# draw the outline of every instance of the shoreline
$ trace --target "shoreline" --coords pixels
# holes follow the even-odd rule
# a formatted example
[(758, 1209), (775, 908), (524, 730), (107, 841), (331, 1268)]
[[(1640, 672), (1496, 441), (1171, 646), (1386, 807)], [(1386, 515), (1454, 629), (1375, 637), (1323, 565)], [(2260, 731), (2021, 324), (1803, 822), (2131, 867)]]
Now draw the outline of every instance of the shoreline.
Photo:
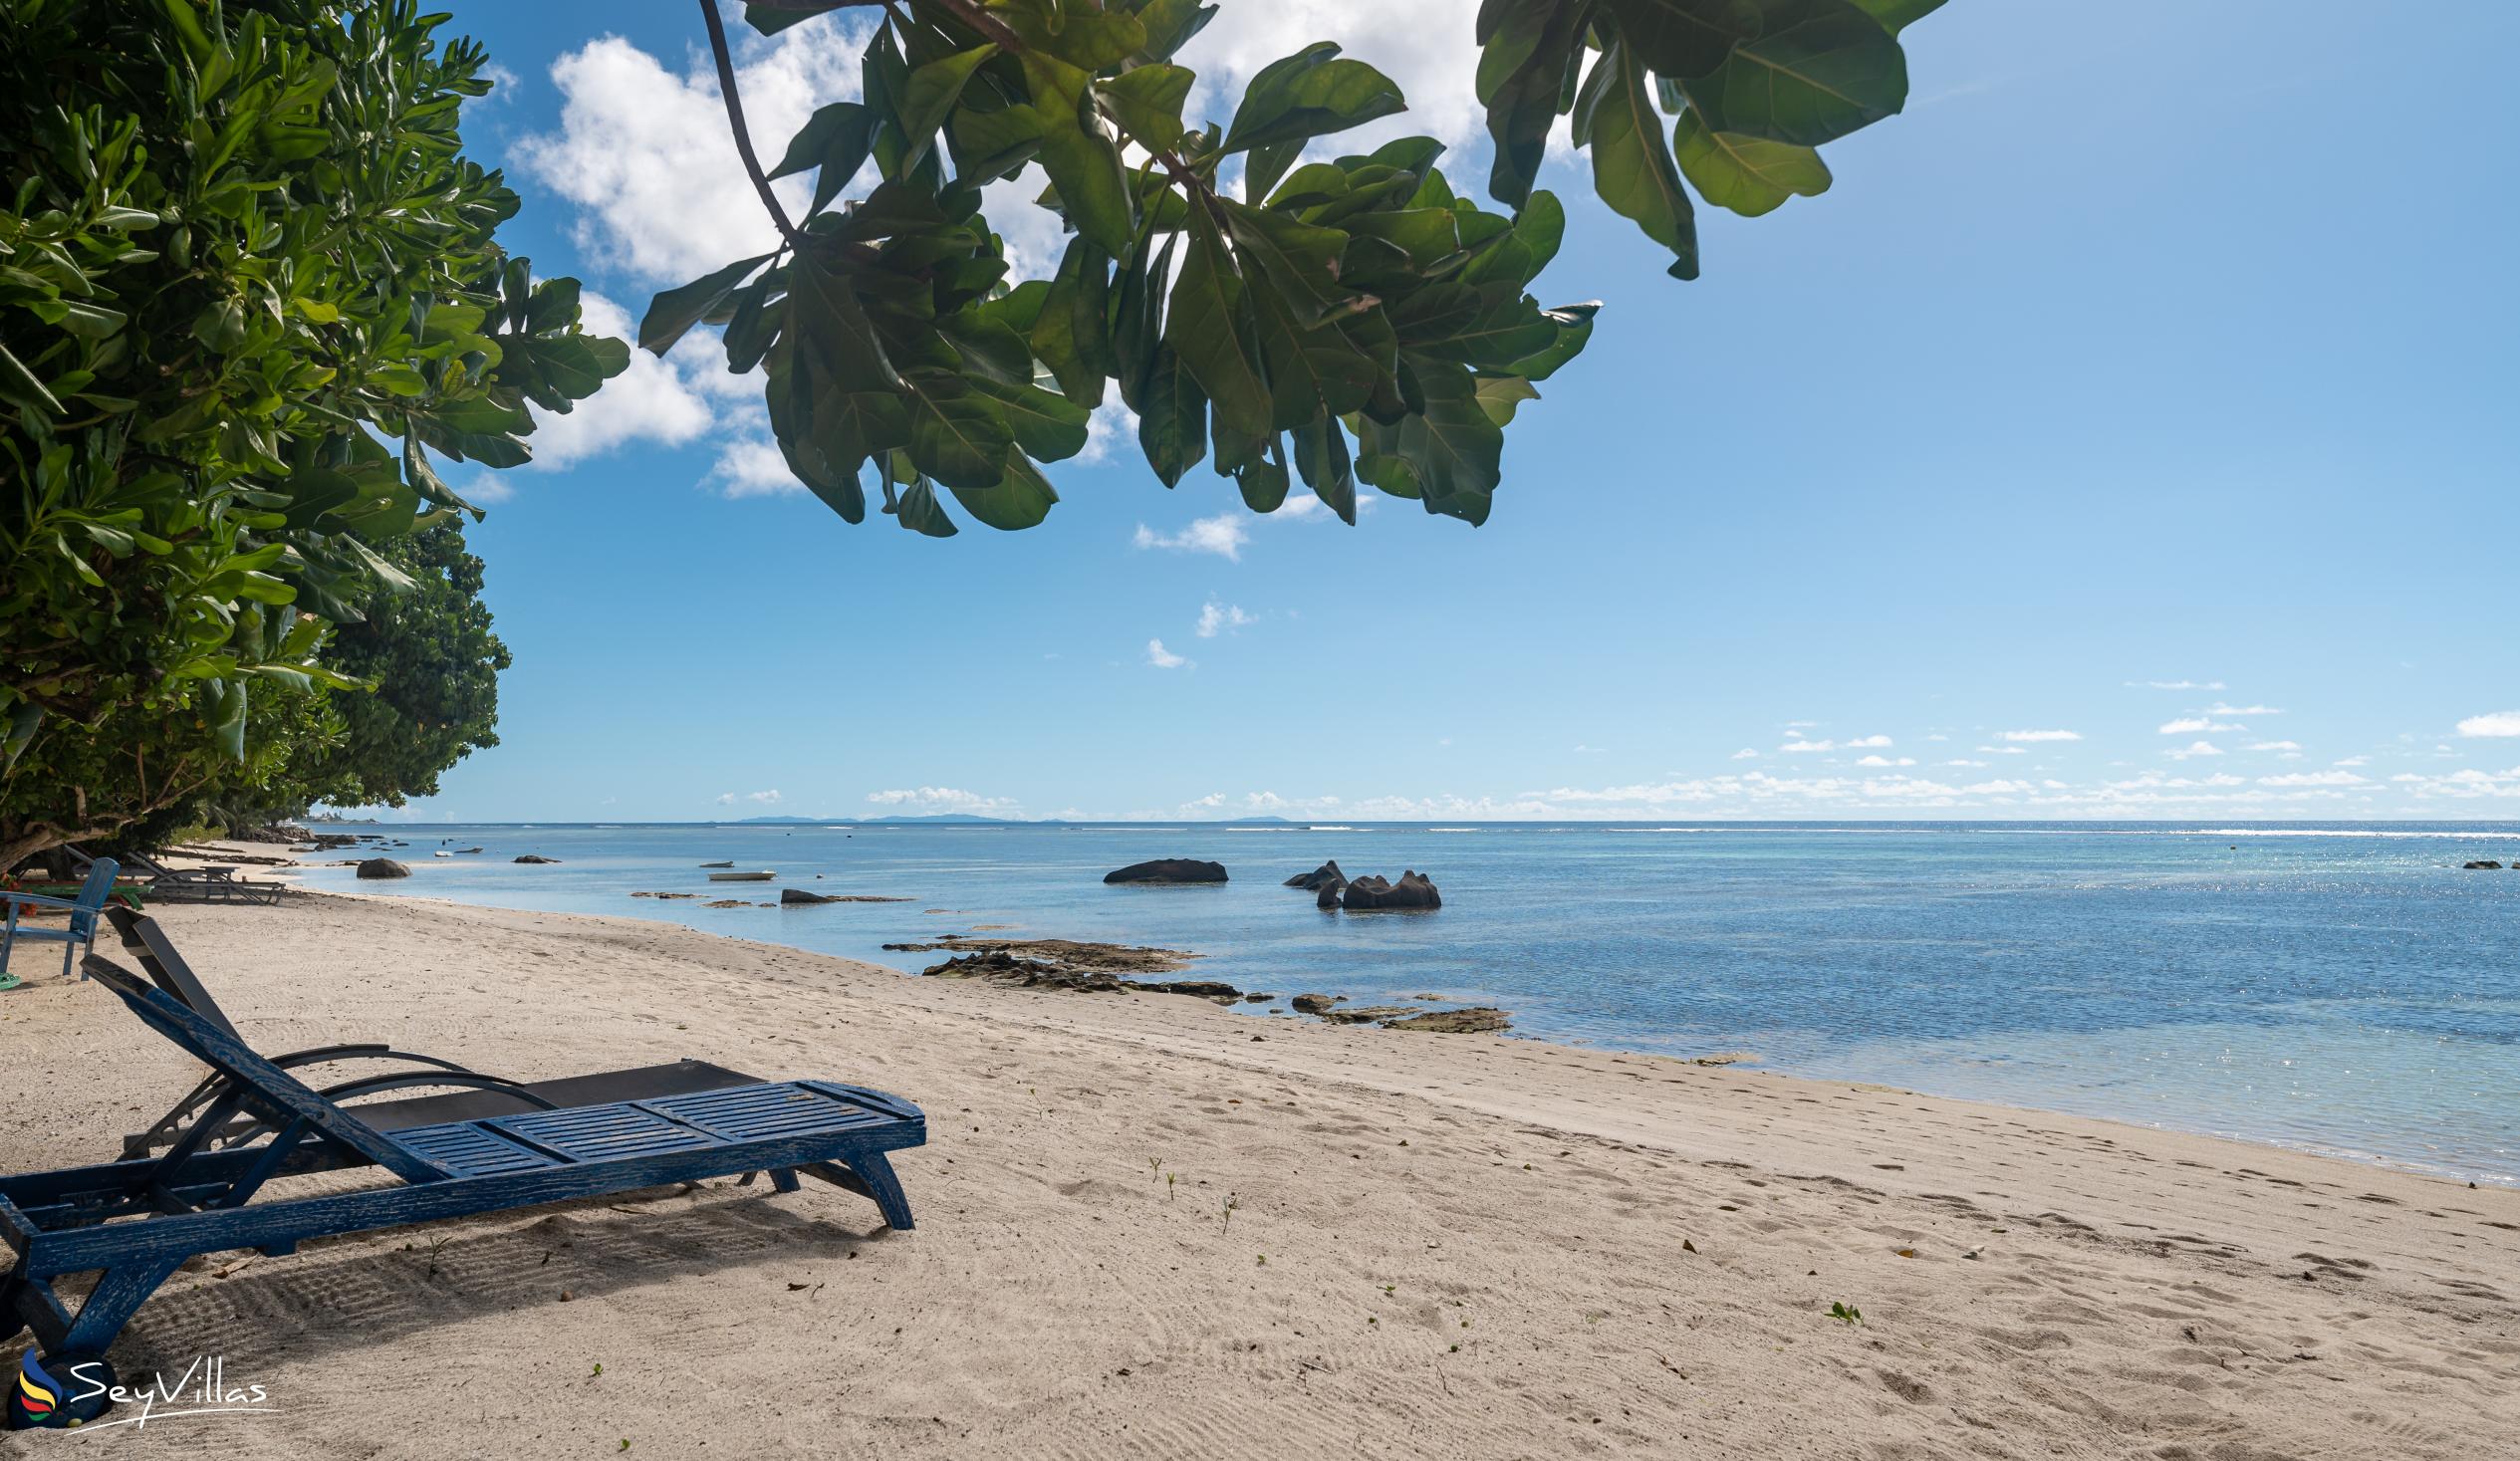
[[(2463, 1168), (2406, 1154), (2354, 1147), (2340, 1137), (2306, 1136), (2290, 1139), (2240, 1128), (2211, 1129), (2205, 1119), (2186, 1124), (2149, 1119), (2125, 1111), (2083, 1109), (2004, 1095), (1928, 1091), (1915, 1086), (1770, 1063), (1756, 1051), (1746, 1051), (1739, 1040), (1712, 1039), (1705, 1051), (1692, 1053), (1648, 1049), (1620, 1042), (1616, 1035), (1580, 1038), (1514, 1030), (1507, 1039), (1648, 1059), (1699, 1060), (1711, 1055), (1748, 1056), (1734, 1064), (1792, 1079), (1832, 1084), (1865, 1086), (1974, 1103), (2024, 1113), (2103, 1121), (2136, 1129), (2229, 1141), (2255, 1148), (2336, 1160), (2390, 1171), (2520, 1192), (2520, 1169)], [(292, 875), (301, 868), (334, 866), (336, 855), (355, 858), (368, 849), (350, 848), (296, 853), (283, 865), (245, 867), (244, 876), (275, 876), (289, 882), (295, 895), (419, 902), (452, 910), (500, 910), (560, 917), (619, 918), (641, 923), (658, 923), (706, 937), (758, 944), (866, 964), (906, 979), (920, 978), (918, 970), (841, 954), (826, 954), (803, 945), (748, 938), (742, 934), (701, 927), (673, 916), (671, 902), (659, 903), (651, 912), (626, 908), (618, 913), (511, 908), (433, 893), (365, 891), (357, 888), (308, 888)], [(293, 844), (248, 842), (230, 839), (204, 846), (234, 850), (256, 857), (292, 853)], [(328, 824), (324, 830), (335, 835), (344, 827), (384, 828), (388, 836), (402, 824)], [(170, 865), (188, 865), (216, 858), (178, 855), (168, 858)], [(1488, 1003), (1483, 998), (1437, 1004), (1438, 1009)], [(1340, 989), (1333, 978), (1324, 991), (1345, 1000), (1354, 992)], [(444, 824), (449, 828), (493, 827), (507, 824)], [(1036, 936), (1061, 937), (1062, 929), (1037, 930)], [(1245, 830), (1299, 832), (1303, 829), (1289, 827)], [(2372, 836), (2409, 836), (2414, 834), (2374, 832)], [(744, 828), (752, 824), (693, 824)], [(1244, 1016), (1282, 1012), (1243, 1010)], [(763, 825), (752, 830), (787, 830), (782, 827)], [(885, 900), (915, 902), (915, 898)]]
[[(920, 1227), (889, 1235), (863, 1201), (819, 1189), (788, 1198), (726, 1185), (310, 1244), (304, 1255), (177, 1274), (117, 1350), (126, 1375), (221, 1352), (231, 1376), (269, 1385), (280, 1414), (192, 1419), (113, 1432), (142, 1450), (230, 1442), (275, 1455), (441, 1455), (448, 1366), (507, 1353), (498, 1385), (459, 1385), (476, 1454), (687, 1453), (698, 1393), (711, 1440), (749, 1454), (823, 1454), (847, 1436), (882, 1454), (1937, 1454), (1976, 1441), (2009, 1453), (2255, 1455), (2462, 1456), (2520, 1421), (2506, 1377), (2520, 1357), (2520, 1194), (2212, 1137), (1541, 1041), (1239, 1019), (1195, 996), (1077, 996), (935, 979), (648, 920), (298, 892), (275, 908), (172, 907), (165, 925), (254, 1045), (378, 1038), (530, 1079), (694, 1056), (771, 1077), (822, 1076), (897, 1092), (926, 1107), (931, 1142), (898, 1160)], [(45, 1118), (0, 1129), (0, 1162), (17, 1171), (108, 1155), (136, 1112), (189, 1084), (189, 1064), (92, 986), (46, 978), (0, 1002), (0, 1071), (31, 1076)], [(1828, 1319), (1833, 1301), (1862, 1309), (1860, 1327)]]

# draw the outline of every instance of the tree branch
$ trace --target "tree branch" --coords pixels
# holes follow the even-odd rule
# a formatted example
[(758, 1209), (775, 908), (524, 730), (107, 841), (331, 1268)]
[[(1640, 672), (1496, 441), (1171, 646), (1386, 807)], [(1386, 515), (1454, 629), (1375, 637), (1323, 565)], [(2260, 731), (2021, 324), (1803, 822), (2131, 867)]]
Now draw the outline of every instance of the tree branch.
[(790, 248), (801, 246), (801, 237), (765, 175), (749, 136), (725, 32), (714, 0), (698, 0), (707, 31), (722, 95), (740, 158), (760, 198)]

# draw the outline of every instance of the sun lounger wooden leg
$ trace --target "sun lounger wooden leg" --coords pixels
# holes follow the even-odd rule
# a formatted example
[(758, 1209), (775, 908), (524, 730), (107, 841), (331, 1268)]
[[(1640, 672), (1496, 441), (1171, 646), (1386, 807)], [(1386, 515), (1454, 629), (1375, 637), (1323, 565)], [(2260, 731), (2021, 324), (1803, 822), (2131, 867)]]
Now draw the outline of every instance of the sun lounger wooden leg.
[(137, 1261), (107, 1270), (86, 1299), (58, 1350), (101, 1354), (108, 1350), (121, 1330), (153, 1292), (183, 1261), (182, 1255)]
[(801, 1184), (794, 1168), (783, 1167), (774, 1169), (770, 1173), (774, 1190), (783, 1193), (792, 1193), (800, 1190)]
[(890, 1166), (887, 1157), (882, 1152), (869, 1152), (848, 1158), (849, 1164), (866, 1184), (888, 1225), (896, 1230), (906, 1231), (912, 1228), (913, 1222), (905, 1194)]

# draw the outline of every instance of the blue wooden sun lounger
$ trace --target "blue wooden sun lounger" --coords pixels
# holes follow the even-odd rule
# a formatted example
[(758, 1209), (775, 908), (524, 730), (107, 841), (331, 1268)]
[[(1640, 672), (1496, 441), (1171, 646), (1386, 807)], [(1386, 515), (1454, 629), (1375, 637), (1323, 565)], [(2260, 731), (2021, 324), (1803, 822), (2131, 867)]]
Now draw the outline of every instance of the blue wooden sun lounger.
[[(189, 1257), (240, 1248), (283, 1256), (306, 1240), (720, 1177), (769, 1171), (776, 1191), (795, 1192), (808, 1175), (872, 1199), (894, 1230), (913, 1222), (887, 1153), (924, 1143), (925, 1119), (917, 1105), (883, 1093), (823, 1081), (762, 1082), (693, 1062), (503, 1091), (491, 1086), (371, 1106), (345, 1106), (254, 1052), (230, 1029), (114, 961), (91, 954), (83, 968), (150, 1027), (212, 1068), (211, 1094), (175, 1131), (165, 1152), (89, 1166), (0, 1177), (0, 1239), (12, 1260), (0, 1282), (0, 1341), (32, 1328), (42, 1355), (26, 1379), (13, 1375), (7, 1417), (12, 1428), (92, 1420), (111, 1399), (91, 1391), (115, 1383), (104, 1353), (148, 1296)], [(275, 1180), (372, 1164), (398, 1179), (389, 1186), (258, 1199)], [(56, 1288), (57, 1279), (94, 1272), (97, 1280), (75, 1309)], [(564, 1104), (552, 1096), (617, 1092), (648, 1085), (656, 1093)], [(83, 1379), (47, 1391), (32, 1374)]]

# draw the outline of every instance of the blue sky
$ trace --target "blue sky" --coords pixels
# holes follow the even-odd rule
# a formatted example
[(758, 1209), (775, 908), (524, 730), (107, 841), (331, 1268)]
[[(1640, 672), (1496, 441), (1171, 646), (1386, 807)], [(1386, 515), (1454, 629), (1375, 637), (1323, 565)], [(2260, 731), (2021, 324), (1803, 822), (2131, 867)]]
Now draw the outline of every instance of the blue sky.
[[(1674, 284), (1635, 230), (1593, 202), (1581, 159), (1560, 155), (1542, 179), (1570, 205), (1570, 243), (1537, 288), (1544, 302), (1605, 301), (1593, 346), (1513, 426), (1495, 516), (1479, 531), (1385, 499), (1352, 531), (1316, 513), (1256, 520), (1204, 469), (1166, 492), (1123, 434), (1103, 461), (1056, 469), (1064, 502), (1041, 529), (930, 541), (878, 522), (853, 529), (783, 481), (763, 452), (757, 392), (694, 347), (639, 367), (538, 438), (544, 460), (482, 484), (496, 506), (472, 535), (515, 665), (502, 683), (502, 745), (462, 764), (415, 817), (616, 820), (954, 811), (1105, 817), (2520, 817), (2520, 612), (2509, 562), (2519, 535), (2509, 116), (2498, 62), (2520, 38), (2520, 14), (2477, 0), (2407, 17), (2369, 6), (2241, 0), (2090, 8), (1958, 0), (1906, 34), (1914, 91), (1907, 113), (1830, 148), (1837, 186), (1753, 222), (1703, 214), (1704, 279)], [(526, 204), (504, 239), (635, 316), (651, 292), (756, 248), (766, 226), (734, 171), (689, 4), (452, 4), (513, 81), (465, 114), (470, 151), (507, 167)], [(1471, 0), (1233, 0), (1183, 61), (1228, 80), (1312, 39), (1338, 39), (1399, 80), (1467, 187), (1486, 173), (1469, 93)], [(831, 17), (746, 51), (747, 101), (770, 152), (814, 105), (855, 94), (854, 53)], [(1056, 238), (994, 196), (989, 216), (1034, 261)]]

